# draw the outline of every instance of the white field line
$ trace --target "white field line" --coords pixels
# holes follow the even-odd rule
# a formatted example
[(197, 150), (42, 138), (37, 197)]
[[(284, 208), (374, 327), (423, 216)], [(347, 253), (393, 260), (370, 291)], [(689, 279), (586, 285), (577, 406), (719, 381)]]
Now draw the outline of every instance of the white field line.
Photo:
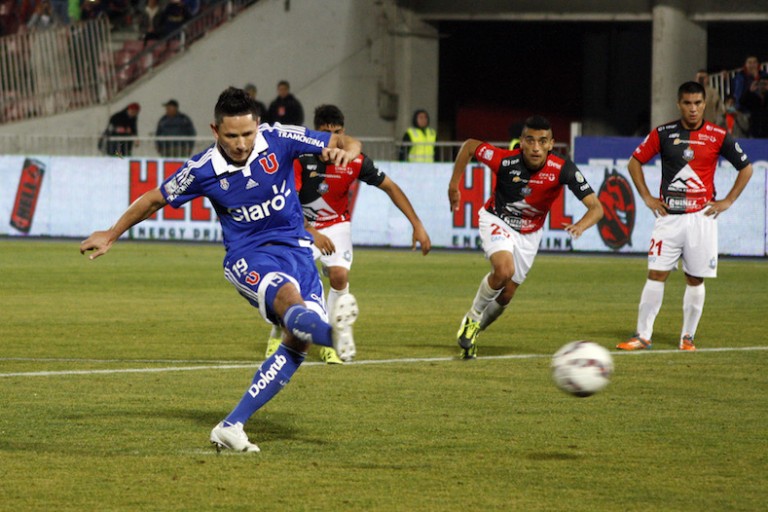
[[(82, 375), (117, 374), (126, 373), (154, 373), (211, 370), (222, 370), (251, 368), (256, 369), (261, 362), (242, 363), (234, 362), (223, 362), (199, 361), (200, 365), (190, 366), (170, 366), (153, 368), (149, 367), (139, 368), (43, 371), (0, 373), (0, 377), (36, 377)], [(0, 362), (41, 362), (45, 363), (58, 362), (93, 363), (155, 363), (162, 364), (195, 363), (195, 360), (125, 360), (115, 359), (111, 360), (79, 359), (66, 358), (62, 359), (46, 358), (41, 359), (27, 358), (0, 358)], [(363, 360), (346, 363), (345, 366), (395, 364), (424, 363), (458, 361), (456, 357), (435, 357), (431, 358), (406, 358), (375, 360)], [(677, 354), (690, 357), (696, 354), (673, 349), (625, 352), (621, 351), (610, 352), (615, 355), (638, 356), (660, 354)], [(763, 351), (768, 350), (768, 346), (700, 348), (695, 353), (753, 351)], [(479, 358), (479, 361), (489, 360), (549, 358), (551, 354), (517, 354), (513, 355), (487, 356)], [(325, 366), (323, 362), (306, 362), (301, 366)]]

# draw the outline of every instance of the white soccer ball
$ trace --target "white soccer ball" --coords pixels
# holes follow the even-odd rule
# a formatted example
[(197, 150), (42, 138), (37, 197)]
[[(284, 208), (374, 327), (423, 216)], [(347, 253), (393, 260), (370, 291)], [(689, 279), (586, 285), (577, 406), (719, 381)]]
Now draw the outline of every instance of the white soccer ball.
[(552, 376), (557, 387), (566, 392), (578, 397), (588, 397), (603, 389), (608, 385), (614, 369), (612, 357), (607, 349), (593, 342), (581, 340), (568, 343), (558, 350), (553, 356), (551, 365), (552, 369)]

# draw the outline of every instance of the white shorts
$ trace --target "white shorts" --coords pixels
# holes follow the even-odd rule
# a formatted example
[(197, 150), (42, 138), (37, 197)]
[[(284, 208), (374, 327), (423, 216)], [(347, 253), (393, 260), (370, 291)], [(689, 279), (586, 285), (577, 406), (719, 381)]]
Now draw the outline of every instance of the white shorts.
[(531, 268), (538, 251), (541, 238), (543, 234), (542, 230), (526, 234), (522, 234), (513, 229), (498, 217), (483, 208), (479, 213), (479, 233), (484, 251), (487, 258), (496, 252), (503, 251), (510, 252), (513, 256), (515, 271), (511, 280), (518, 284), (522, 284)]
[(353, 257), (353, 250), (351, 238), (351, 222), (342, 222), (317, 230), (322, 234), (330, 238), (335, 247), (335, 253), (328, 255), (322, 255), (319, 249), (313, 244), (312, 249), (315, 260), (319, 259), (324, 267), (342, 267), (348, 270), (351, 268)]
[(709, 278), (717, 277), (718, 249), (718, 235), (717, 222), (714, 217), (705, 215), (703, 210), (692, 213), (662, 216), (656, 219), (653, 231), (648, 254), (648, 270), (669, 271), (676, 268), (678, 260), (682, 258), (684, 272), (694, 277)]

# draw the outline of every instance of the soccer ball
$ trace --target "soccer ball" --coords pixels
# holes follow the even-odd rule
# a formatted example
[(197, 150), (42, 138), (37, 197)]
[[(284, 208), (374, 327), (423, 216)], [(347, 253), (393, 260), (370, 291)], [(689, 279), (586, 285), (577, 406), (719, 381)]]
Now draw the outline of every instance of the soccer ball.
[(566, 392), (578, 397), (587, 397), (592, 395), (606, 387), (613, 372), (613, 360), (608, 350), (594, 342), (581, 340), (570, 342), (558, 350), (553, 356), (551, 364), (552, 370), (552, 376), (557, 387)]

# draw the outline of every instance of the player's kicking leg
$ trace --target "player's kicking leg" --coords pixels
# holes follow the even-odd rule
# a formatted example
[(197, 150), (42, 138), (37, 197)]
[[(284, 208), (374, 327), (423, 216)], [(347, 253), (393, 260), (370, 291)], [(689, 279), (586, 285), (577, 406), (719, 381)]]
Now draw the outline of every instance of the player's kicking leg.
[(268, 304), (268, 315), (273, 322), (281, 317), (286, 331), (286, 337), (274, 353), (264, 361), (255, 374), (251, 385), (231, 413), (211, 431), (210, 440), (218, 450), (227, 449), (242, 452), (259, 452), (258, 446), (250, 441), (242, 428), (253, 414), (273, 398), (289, 381), (304, 360), (308, 348), (312, 343), (333, 348), (341, 354), (351, 351), (348, 341), (352, 335), (352, 327), (359, 313), (356, 300), (350, 295), (335, 307), (330, 325), (321, 315), (322, 307), (314, 303), (305, 303), (298, 288), (289, 276), (274, 272), (263, 276), (256, 293), (259, 300), (256, 304)]

